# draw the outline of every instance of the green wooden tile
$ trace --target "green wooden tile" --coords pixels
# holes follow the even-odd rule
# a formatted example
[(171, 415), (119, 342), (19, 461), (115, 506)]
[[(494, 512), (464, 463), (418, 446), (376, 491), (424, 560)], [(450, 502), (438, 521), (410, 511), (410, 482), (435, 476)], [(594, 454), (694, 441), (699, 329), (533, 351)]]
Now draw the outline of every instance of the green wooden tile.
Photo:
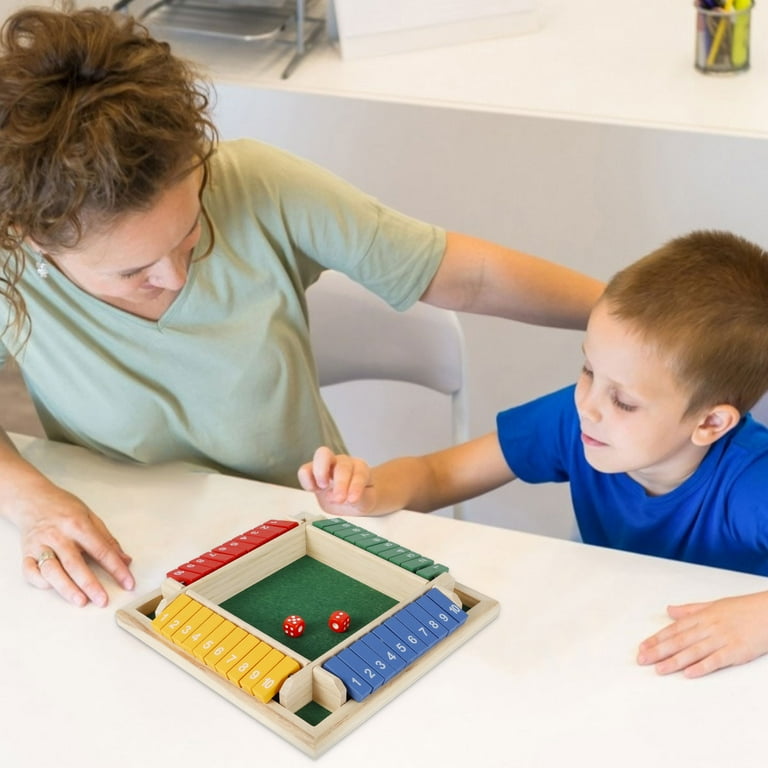
[(420, 576), (428, 580), (431, 580), (440, 574), (449, 571), (448, 567), (444, 565), (436, 563), (416, 571), (416, 575)]
[(415, 558), (419, 556), (418, 554), (414, 552), (403, 548), (398, 548), (403, 550), (403, 551), (390, 555), (386, 555), (386, 559), (395, 564), (399, 565), (403, 562), (408, 559)]
[(336, 518), (322, 519), (313, 522), (313, 525), (321, 529), (325, 529), (345, 522), (342, 518)]
[(367, 551), (372, 553), (383, 557), (385, 552), (392, 550), (398, 547), (394, 542), (388, 541), (384, 541), (383, 543), (366, 547)]
[(338, 528), (330, 529), (333, 535), (346, 540), (355, 535), (362, 533), (366, 533), (365, 529), (358, 526), (351, 525), (350, 528)]

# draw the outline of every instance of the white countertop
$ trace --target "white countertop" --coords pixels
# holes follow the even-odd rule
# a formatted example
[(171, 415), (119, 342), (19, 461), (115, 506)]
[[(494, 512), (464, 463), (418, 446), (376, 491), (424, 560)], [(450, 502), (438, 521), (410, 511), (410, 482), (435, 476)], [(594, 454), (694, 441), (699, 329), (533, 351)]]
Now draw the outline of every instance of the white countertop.
[(646, 0), (636, 3), (595, 0), (540, 0), (541, 30), (532, 34), (367, 59), (343, 60), (337, 49), (325, 43), (312, 51), (286, 81), (279, 78), (287, 56), (285, 48), (265, 49), (186, 36), (175, 40), (184, 52), (205, 64), (218, 82), (262, 88), (544, 117), (760, 137), (768, 135), (768, 11), (758, 2), (752, 13), (752, 69), (734, 76), (703, 75), (694, 68), (695, 14), (692, 0)]
[[(768, 657), (697, 680), (675, 675), (662, 678), (634, 663), (637, 642), (665, 624), (664, 605), (767, 588), (764, 578), (631, 554), (433, 516), (404, 512), (359, 522), (366, 528), (447, 564), (457, 580), (500, 601), (500, 616), (315, 762), (320, 765), (411, 766), (469, 766), (478, 761), (489, 768), (587, 766), (594, 768), (672, 766), (756, 768), (765, 764), (765, 692), (768, 681)], [(112, 587), (110, 608), (72, 608), (52, 594), (26, 586), (20, 577), (18, 538), (12, 526), (0, 524), (0, 580), (4, 614), (0, 645), (0, 765), (16, 768), (64, 768), (271, 765), (286, 767), (313, 765), (310, 759), (115, 624), (114, 610), (135, 598)], [(157, 588), (165, 571), (263, 520), (315, 510), (313, 497), (303, 492), (174, 467), (145, 468), (116, 463), (76, 448), (14, 436), (22, 452), (56, 481), (86, 499), (133, 555), (138, 597)]]

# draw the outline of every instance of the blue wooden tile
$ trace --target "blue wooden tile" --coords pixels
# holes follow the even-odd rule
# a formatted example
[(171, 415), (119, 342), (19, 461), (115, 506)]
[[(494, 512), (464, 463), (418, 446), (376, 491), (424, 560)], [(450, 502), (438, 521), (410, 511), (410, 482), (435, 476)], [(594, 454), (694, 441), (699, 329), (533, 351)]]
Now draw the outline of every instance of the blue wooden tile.
[(426, 592), (426, 596), (433, 600), (439, 606), (448, 613), (460, 623), (464, 623), (467, 619), (467, 615), (465, 611), (454, 603), (438, 589), (434, 588)]
[(349, 667), (356, 673), (374, 690), (380, 687), (385, 681), (384, 676), (377, 672), (374, 666), (370, 664), (348, 648), (337, 654), (337, 658)]
[(394, 617), (401, 621), (417, 638), (429, 648), (435, 644), (439, 639), (435, 633), (430, 630), (428, 626), (405, 609), (396, 613)]
[[(407, 662), (396, 652), (390, 648), (378, 637), (372, 631), (362, 637), (358, 642), (370, 648), (375, 655), (385, 661), (391, 671), (393, 676), (406, 667)], [(354, 643), (351, 648), (357, 652), (355, 647), (358, 643)]]
[(449, 633), (457, 629), (460, 625), (459, 621), (426, 595), (423, 595), (414, 602), (424, 609), (428, 614), (441, 623)]
[(336, 656), (334, 656), (325, 661), (322, 666), (327, 670), (341, 679), (347, 689), (350, 696), (357, 701), (362, 701), (373, 692), (372, 687), (362, 680), (359, 675)]
[(402, 639), (388, 627), (384, 624), (374, 628), (371, 633), (375, 637), (379, 639), (390, 649), (396, 652), (403, 660), (406, 664), (410, 664), (417, 656), (416, 652)]
[(441, 639), (448, 635), (448, 631), (442, 622), (440, 622), (416, 602), (406, 605), (404, 610), (414, 616), (420, 622), (426, 626), (428, 630)]
[(393, 632), (418, 656), (424, 653), (430, 647), (400, 620), (397, 614), (384, 621), (384, 626), (388, 627)]

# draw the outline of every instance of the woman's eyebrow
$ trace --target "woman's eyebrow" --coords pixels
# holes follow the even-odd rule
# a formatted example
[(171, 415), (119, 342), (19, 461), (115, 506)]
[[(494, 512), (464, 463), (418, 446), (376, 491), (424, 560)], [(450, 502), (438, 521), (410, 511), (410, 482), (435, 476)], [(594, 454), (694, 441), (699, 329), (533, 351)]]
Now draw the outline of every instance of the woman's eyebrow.
[[(141, 266), (133, 267), (118, 272), (119, 275), (126, 275), (142, 271), (152, 266), (161, 259), (158, 259), (154, 261)], [(198, 224), (202, 214), (202, 207), (198, 208), (197, 214), (191, 227), (184, 235), (181, 240), (182, 241), (192, 233)]]

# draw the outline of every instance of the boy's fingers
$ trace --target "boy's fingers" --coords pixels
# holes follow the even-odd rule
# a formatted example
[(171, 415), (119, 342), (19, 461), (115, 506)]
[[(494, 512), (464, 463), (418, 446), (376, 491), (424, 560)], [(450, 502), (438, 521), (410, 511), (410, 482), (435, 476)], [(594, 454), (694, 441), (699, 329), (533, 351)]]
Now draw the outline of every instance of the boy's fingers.
[(318, 489), (314, 476), (311, 463), (308, 463), (301, 466), (298, 471), (298, 479), (301, 486), (304, 490), (310, 491), (314, 491)]
[(313, 458), (312, 467), (312, 471), (314, 475), (314, 481), (320, 489), (325, 489), (330, 484), (333, 469), (336, 458), (332, 451), (324, 445), (316, 450)]
[(370, 477), (369, 473), (354, 473), (350, 482), (347, 494), (347, 500), (351, 503), (356, 503), (360, 501), (366, 489), (367, 488), (371, 487)]
[(682, 618), (697, 612), (706, 606), (708, 603), (688, 603), (690, 604), (671, 605), (667, 606), (667, 612), (670, 617), (676, 619)]

